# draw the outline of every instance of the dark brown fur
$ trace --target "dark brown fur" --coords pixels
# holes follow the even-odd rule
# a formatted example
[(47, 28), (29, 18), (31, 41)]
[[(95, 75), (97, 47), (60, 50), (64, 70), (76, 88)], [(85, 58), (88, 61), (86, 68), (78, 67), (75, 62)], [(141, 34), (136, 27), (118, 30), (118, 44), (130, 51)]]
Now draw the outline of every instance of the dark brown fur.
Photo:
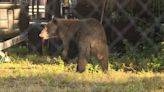
[[(50, 21), (45, 29), (41, 32), (40, 36), (44, 38), (46, 32), (44, 31), (47, 31), (48, 35), (46, 35), (50, 38), (56, 37), (62, 39), (64, 48), (62, 55), (64, 59), (68, 59), (67, 55), (68, 53), (69, 47), (70, 49), (69, 45), (71, 41), (75, 42), (77, 46), (79, 52), (78, 57), (78, 62), (77, 71), (79, 72), (83, 72), (87, 63), (87, 59), (92, 55), (96, 57), (99, 61), (100, 65), (101, 66), (103, 71), (106, 72), (108, 69), (108, 49), (106, 37), (104, 29), (102, 25), (95, 19), (90, 18), (92, 19), (77, 20), (73, 19), (65, 20), (61, 19), (55, 20)], [(47, 38), (46, 36), (45, 38)]]

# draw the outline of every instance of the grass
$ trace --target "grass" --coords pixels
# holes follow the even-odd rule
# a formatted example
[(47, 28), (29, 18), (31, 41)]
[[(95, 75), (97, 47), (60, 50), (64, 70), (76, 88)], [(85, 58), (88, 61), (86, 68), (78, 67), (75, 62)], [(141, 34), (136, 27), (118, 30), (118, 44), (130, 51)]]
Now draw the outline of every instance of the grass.
[[(121, 69), (117, 70), (117, 71), (110, 67), (109, 69), (109, 73), (107, 74), (103, 74), (101, 70), (96, 66), (94, 67), (90, 64), (87, 65), (87, 68), (85, 72), (80, 74), (75, 72), (76, 68), (76, 64), (74, 64), (64, 65), (64, 64), (60, 57), (58, 58), (51, 57), (47, 56), (42, 56), (42, 57), (34, 55), (23, 55), (19, 53), (19, 50), (16, 51), (12, 50), (14, 51), (9, 51), (12, 61), (13, 62), (7, 63), (1, 63), (0, 66), (0, 92), (164, 92), (164, 73), (147, 71), (142, 70), (142, 71), (134, 73), (130, 71), (126, 72), (125, 72)], [(14, 53), (11, 52), (16, 52)]]

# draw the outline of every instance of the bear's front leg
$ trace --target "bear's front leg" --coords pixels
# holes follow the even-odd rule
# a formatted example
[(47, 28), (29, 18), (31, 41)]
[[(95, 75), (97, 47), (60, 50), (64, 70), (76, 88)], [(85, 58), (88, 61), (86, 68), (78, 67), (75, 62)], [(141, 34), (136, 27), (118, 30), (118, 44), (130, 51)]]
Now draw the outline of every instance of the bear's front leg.
[(81, 73), (85, 71), (85, 68), (87, 63), (87, 59), (83, 56), (81, 57), (79, 57), (79, 59), (77, 63), (77, 68), (76, 72), (80, 72)]
[(64, 48), (62, 52), (62, 58), (66, 64), (67, 62), (68, 64), (69, 59), (68, 55), (69, 45), (69, 41), (67, 40), (63, 40), (63, 48)]

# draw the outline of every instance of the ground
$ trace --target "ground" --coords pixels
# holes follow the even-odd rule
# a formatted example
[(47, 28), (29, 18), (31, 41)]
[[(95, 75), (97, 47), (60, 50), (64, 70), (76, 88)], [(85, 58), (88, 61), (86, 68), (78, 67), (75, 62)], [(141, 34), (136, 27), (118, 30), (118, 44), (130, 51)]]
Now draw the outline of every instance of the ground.
[(144, 70), (136, 73), (122, 71), (121, 69), (116, 71), (115, 69), (109, 68), (109, 73), (107, 74), (102, 73), (100, 69), (96, 66), (94, 69), (90, 63), (87, 67), (86, 71), (83, 73), (76, 73), (76, 64), (71, 64), (64, 66), (64, 64), (60, 57), (56, 58), (47, 56), (42, 56), (42, 57), (35, 55), (25, 55), (25, 50), (17, 51), (11, 49), (7, 51), (12, 54), (10, 54), (10, 56), (12, 60), (12, 62), (8, 63), (1, 63), (0, 66), (0, 92), (164, 92), (164, 73), (156, 72), (150, 72), (152, 71), (145, 72)]

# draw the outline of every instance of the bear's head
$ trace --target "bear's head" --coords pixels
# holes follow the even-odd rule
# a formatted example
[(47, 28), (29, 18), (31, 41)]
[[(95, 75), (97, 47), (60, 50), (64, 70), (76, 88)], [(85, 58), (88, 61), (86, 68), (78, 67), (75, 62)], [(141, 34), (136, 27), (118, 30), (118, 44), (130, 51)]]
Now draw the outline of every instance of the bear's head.
[(58, 37), (57, 27), (58, 29), (57, 22), (57, 21), (54, 17), (52, 20), (48, 22), (48, 23), (44, 28), (39, 35), (41, 38), (45, 40), (50, 38), (54, 38)]

